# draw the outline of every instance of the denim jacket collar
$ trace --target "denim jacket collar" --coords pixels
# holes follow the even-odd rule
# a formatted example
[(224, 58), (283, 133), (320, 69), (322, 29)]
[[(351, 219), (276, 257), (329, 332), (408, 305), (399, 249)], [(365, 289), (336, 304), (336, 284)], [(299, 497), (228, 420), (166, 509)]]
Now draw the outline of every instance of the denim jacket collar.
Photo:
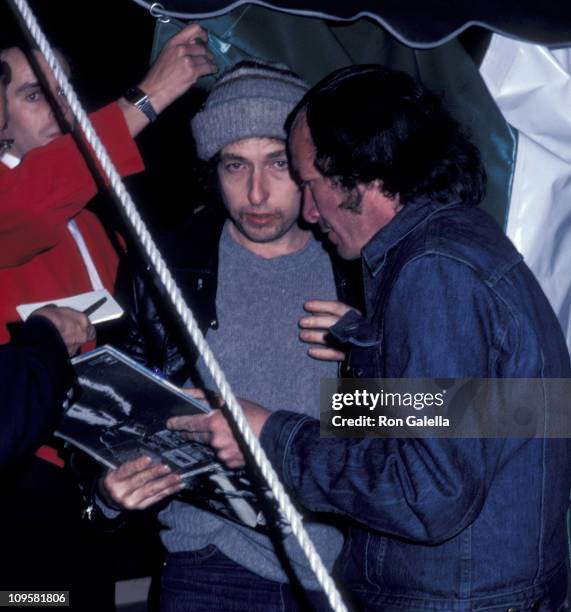
[(407, 204), (394, 218), (391, 222), (379, 230), (362, 250), (364, 293), (365, 297), (363, 314), (353, 311), (349, 311), (333, 326), (329, 329), (329, 333), (339, 342), (361, 347), (372, 346), (378, 342), (378, 332), (372, 322), (367, 319), (366, 313), (371, 311), (370, 300), (375, 299), (375, 292), (370, 289), (369, 285), (381, 270), (388, 252), (416, 228), (437, 212), (459, 205), (459, 200), (446, 205), (431, 202), (427, 197)]
[(428, 198), (420, 198), (412, 202), (408, 203), (389, 223), (378, 231), (362, 250), (362, 259), (371, 276), (375, 277), (380, 270), (383, 264), (388, 251), (394, 247), (419, 225), (427, 221), (433, 214), (462, 204), (459, 199), (445, 205), (433, 202)]

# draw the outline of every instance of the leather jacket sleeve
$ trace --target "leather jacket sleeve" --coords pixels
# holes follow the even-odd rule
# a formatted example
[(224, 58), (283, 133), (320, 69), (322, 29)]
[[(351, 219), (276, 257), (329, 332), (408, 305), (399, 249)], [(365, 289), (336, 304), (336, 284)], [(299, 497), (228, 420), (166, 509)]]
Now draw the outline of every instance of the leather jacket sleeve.
[[(134, 271), (132, 261), (126, 260), (120, 266), (117, 285), (118, 298), (125, 311), (125, 316), (118, 334), (117, 347), (138, 362), (176, 384), (182, 385), (188, 377), (187, 367), (182, 349), (177, 342), (172, 341), (176, 333), (176, 324), (171, 323), (173, 316), (167, 313), (167, 297), (165, 291), (158, 286), (158, 281), (153, 281), (147, 269), (140, 272)], [(194, 354), (189, 358), (194, 362)]]
[[(145, 366), (155, 370), (174, 384), (181, 385), (192, 375), (197, 354), (178, 315), (172, 306), (165, 290), (150, 268), (131, 256), (120, 264), (117, 283), (117, 296), (126, 313), (119, 336), (117, 347)], [(191, 309), (203, 334), (208, 327), (216, 328), (218, 324), (215, 304), (217, 287), (218, 245), (224, 222), (224, 215), (217, 210), (204, 207), (196, 210), (181, 226), (161, 237), (158, 245), (187, 304)]]

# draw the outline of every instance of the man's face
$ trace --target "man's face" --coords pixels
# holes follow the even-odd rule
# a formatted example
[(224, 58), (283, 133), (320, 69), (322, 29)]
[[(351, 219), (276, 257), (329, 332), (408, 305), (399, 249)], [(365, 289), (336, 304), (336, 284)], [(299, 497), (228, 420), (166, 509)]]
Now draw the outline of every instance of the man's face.
[(285, 244), (300, 228), (297, 223), (300, 211), (301, 197), (299, 189), (290, 176), (285, 142), (267, 138), (248, 138), (231, 143), (222, 149), (218, 169), (218, 178), (221, 191), (227, 210), (235, 228), (234, 237), (246, 247), (252, 247), (259, 252), (260, 245), (281, 242)]
[[(342, 258), (350, 260), (360, 257), (361, 250), (378, 231), (391, 220), (400, 209), (396, 203), (383, 196), (377, 183), (364, 186), (359, 185), (352, 193), (343, 189), (332, 180), (322, 175), (315, 166), (315, 148), (305, 116), (301, 115), (294, 124), (289, 143), (292, 161), (296, 174), (302, 184), (303, 204), (303, 217), (309, 223), (318, 223), (321, 230), (334, 245)], [(353, 209), (348, 208), (349, 203), (353, 203)]]
[[(7, 127), (0, 132), (0, 138), (14, 140), (11, 152), (18, 157), (23, 157), (28, 151), (47, 144), (57, 137), (61, 135), (61, 131), (43, 91), (33, 70), (22, 51), (16, 48), (12, 48), (3, 52), (1, 58), (8, 64), (12, 78), (6, 88)], [(52, 93), (60, 103), (62, 110), (68, 119), (70, 118), (69, 108), (64, 100), (53, 76), (44, 59), (40, 54), (35, 52), (43, 72), (46, 76)], [(69, 73), (67, 64), (60, 54), (58, 58)]]

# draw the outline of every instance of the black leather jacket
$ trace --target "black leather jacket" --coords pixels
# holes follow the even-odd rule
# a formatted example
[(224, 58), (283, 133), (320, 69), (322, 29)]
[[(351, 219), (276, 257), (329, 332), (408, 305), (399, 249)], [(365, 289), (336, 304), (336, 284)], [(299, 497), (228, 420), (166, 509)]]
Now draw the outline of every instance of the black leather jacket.
[[(132, 261), (127, 260), (119, 270), (118, 297), (127, 314), (117, 343), (118, 348), (146, 366), (159, 372), (172, 382), (181, 385), (192, 373), (197, 354), (187, 334), (158, 279), (147, 269), (134, 273)], [(218, 257), (218, 244), (226, 216), (218, 207), (200, 207), (177, 229), (158, 241), (158, 246), (185, 300), (195, 316), (202, 331), (218, 327), (216, 304)], [(343, 262), (332, 254), (332, 260), (338, 296), (341, 301), (359, 307), (350, 296), (362, 294), (355, 285), (360, 275), (359, 268), (351, 262)]]

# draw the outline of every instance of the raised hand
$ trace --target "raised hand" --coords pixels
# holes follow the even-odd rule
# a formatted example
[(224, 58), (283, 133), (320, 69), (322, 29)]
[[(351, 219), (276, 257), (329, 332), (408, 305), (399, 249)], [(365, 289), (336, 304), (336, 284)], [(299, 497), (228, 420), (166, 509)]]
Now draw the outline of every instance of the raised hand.
[[(158, 114), (183, 94), (202, 76), (216, 72), (217, 68), (212, 53), (206, 48), (205, 44), (208, 38), (206, 31), (195, 23), (188, 26), (167, 41), (158, 57), (138, 86), (141, 91), (147, 95), (154, 110)], [(134, 137), (149, 124), (149, 118), (124, 98), (120, 98), (118, 102), (123, 112), (130, 134)]]

